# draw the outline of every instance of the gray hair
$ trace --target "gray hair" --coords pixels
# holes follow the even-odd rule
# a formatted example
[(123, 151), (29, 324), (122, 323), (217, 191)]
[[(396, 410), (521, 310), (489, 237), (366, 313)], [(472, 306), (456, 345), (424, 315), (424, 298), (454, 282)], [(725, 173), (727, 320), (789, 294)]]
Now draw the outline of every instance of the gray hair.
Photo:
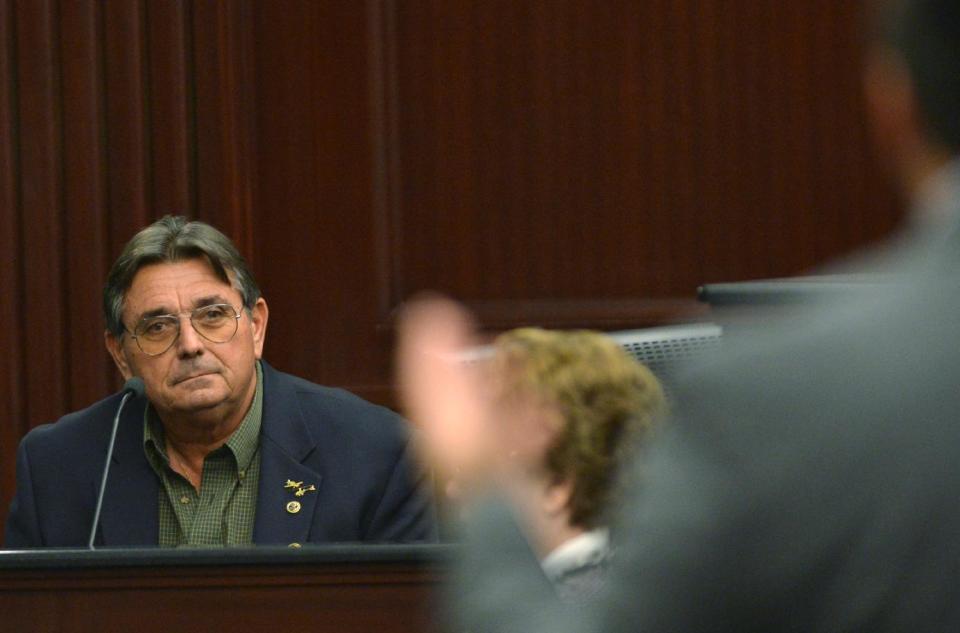
[(109, 272), (103, 295), (103, 307), (107, 330), (119, 338), (126, 330), (122, 320), (124, 298), (137, 272), (143, 267), (151, 264), (199, 259), (206, 260), (220, 279), (236, 288), (241, 295), (244, 307), (250, 310), (260, 297), (260, 291), (245, 261), (229, 238), (212, 226), (199, 221), (191, 221), (184, 217), (168, 215), (155, 222), (138, 233), (129, 241)]

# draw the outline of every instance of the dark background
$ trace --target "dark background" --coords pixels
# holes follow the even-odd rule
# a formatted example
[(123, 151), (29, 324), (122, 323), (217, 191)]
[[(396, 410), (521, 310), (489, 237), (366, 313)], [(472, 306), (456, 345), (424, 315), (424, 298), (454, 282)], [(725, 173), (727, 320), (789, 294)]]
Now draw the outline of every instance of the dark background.
[(250, 261), (271, 308), (266, 357), (275, 367), (393, 405), (390, 372), (394, 311), (405, 298), (426, 287), (446, 291), (472, 305), (491, 330), (522, 324), (620, 329), (709, 316), (692, 299), (698, 284), (796, 274), (887, 234), (902, 214), (871, 153), (859, 83), (861, 17), (858, 2), (758, 0), (331, 1), (297, 0), (1, 0), (0, 25), (0, 522), (13, 492), (15, 444), (28, 429), (104, 397), (120, 384), (102, 344), (101, 287), (111, 262), (135, 231), (165, 213), (182, 213), (213, 223), (233, 237)]

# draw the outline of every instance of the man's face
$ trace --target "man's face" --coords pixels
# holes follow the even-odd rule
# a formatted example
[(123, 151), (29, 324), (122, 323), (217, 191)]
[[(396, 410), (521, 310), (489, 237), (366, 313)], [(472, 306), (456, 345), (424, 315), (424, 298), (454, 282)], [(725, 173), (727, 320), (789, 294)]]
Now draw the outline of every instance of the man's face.
[[(107, 347), (125, 380), (137, 375), (144, 380), (147, 396), (161, 416), (168, 415), (195, 417), (197, 421), (220, 422), (244, 413), (255, 389), (256, 379), (255, 361), (261, 357), (268, 314), (265, 301), (261, 298), (249, 313), (243, 309), (241, 295), (236, 289), (220, 280), (205, 259), (195, 259), (179, 262), (148, 265), (137, 272), (125, 296), (122, 319), (128, 331), (134, 331), (143, 317), (164, 314), (180, 315), (180, 333), (171, 347), (155, 357), (143, 353), (131, 335), (125, 334), (118, 338), (107, 332)], [(215, 303), (230, 304), (241, 311), (235, 336), (226, 343), (214, 343), (200, 336), (192, 326), (189, 317), (192, 310)]]

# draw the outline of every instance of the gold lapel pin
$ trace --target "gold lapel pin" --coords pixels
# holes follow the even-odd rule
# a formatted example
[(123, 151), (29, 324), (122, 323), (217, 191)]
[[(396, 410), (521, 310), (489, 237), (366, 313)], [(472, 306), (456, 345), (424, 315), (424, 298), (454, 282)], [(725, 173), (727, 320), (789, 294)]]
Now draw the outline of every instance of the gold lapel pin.
[(284, 488), (292, 491), (296, 497), (303, 497), (307, 492), (316, 491), (316, 488), (314, 484), (309, 484), (305, 486), (303, 481), (295, 481), (287, 479)]
[(294, 492), (295, 496), (300, 497), (304, 496), (308, 492), (317, 490), (313, 484), (311, 484), (305, 487), (301, 487)]

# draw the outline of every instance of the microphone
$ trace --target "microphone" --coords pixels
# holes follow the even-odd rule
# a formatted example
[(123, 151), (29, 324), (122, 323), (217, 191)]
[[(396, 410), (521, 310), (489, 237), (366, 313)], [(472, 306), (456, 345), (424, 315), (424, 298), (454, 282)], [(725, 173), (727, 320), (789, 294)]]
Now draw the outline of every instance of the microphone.
[(143, 380), (138, 377), (133, 377), (126, 381), (122, 390), (122, 398), (114, 418), (104, 467), (88, 543), (88, 549), (93, 551), (95, 536), (99, 521), (100, 514), (111, 462), (117, 430), (121, 413), (129, 398), (143, 396), (145, 392), (145, 386)]

